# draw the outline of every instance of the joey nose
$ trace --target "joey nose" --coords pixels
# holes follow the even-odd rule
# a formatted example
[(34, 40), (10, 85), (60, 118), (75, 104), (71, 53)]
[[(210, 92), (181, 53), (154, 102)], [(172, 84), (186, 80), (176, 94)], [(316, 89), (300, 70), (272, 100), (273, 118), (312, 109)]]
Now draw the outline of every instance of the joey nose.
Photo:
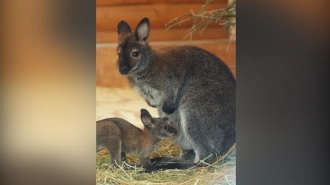
[(171, 131), (173, 135), (176, 135), (177, 133), (177, 129), (175, 128), (170, 128)]

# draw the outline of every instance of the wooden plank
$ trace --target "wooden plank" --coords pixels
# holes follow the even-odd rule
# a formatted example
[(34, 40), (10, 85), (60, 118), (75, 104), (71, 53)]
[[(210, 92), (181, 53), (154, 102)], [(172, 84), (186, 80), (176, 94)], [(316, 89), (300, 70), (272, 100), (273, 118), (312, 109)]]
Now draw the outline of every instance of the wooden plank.
[[(122, 88), (129, 87), (129, 83), (125, 77), (120, 75), (118, 69), (116, 62), (117, 62), (116, 45), (106, 47), (96, 47), (96, 72), (97, 86), (113, 87), (117, 87)], [(199, 43), (195, 41), (188, 45), (195, 45), (204, 49), (214, 54), (220, 58), (226, 63), (236, 77), (236, 43), (232, 42), (227, 51), (227, 49), (229, 42), (218, 41), (206, 43)], [(154, 49), (157, 49), (169, 46), (178, 45), (187, 45), (186, 42), (177, 42), (175, 43), (171, 42), (167, 42), (163, 44), (162, 43), (155, 45), (154, 43), (150, 43)]]
[[(183, 40), (183, 38), (188, 34), (187, 29), (183, 28), (176, 28), (171, 31), (169, 30), (165, 31), (164, 29), (152, 29), (150, 33), (149, 40), (149, 41), (153, 42), (154, 41), (170, 41)], [(219, 26), (218, 28), (209, 28), (205, 29), (200, 35), (200, 31), (194, 33), (192, 39), (195, 40), (206, 40), (211, 39), (209, 40), (218, 39), (224, 39), (229, 38), (229, 36), (228, 32), (226, 32), (224, 28)], [(99, 43), (109, 43), (113, 42), (117, 43), (118, 35), (116, 31), (109, 31), (101, 32), (103, 31), (99, 31), (97, 32), (96, 33), (96, 42)], [(184, 40), (188, 40), (191, 38), (189, 37), (188, 37)]]
[[(96, 31), (116, 31), (118, 23), (122, 20), (127, 21), (134, 31), (137, 25), (144, 17), (148, 17), (150, 22), (151, 29), (161, 28), (162, 29), (166, 29), (165, 24), (176, 17), (183, 14), (190, 13), (192, 9), (196, 13), (200, 10), (203, 4), (159, 4), (155, 5), (138, 5), (116, 6), (96, 6)], [(212, 10), (216, 9), (225, 8), (227, 5), (227, 3), (213, 3), (208, 6), (208, 10)], [(180, 28), (191, 28), (193, 21), (189, 21), (181, 24)], [(209, 25), (209, 27), (216, 27), (219, 25), (215, 23)]]
[[(96, 5), (99, 6), (105, 6), (124, 5), (133, 5), (150, 4), (177, 4), (196, 3), (204, 3), (207, 1), (205, 0), (96, 0)], [(225, 0), (214, 0), (214, 2), (221, 2), (225, 3), (229, 1)]]
[(96, 84), (97, 86), (110, 87), (116, 87), (123, 88), (128, 87), (130, 86), (127, 80), (124, 76), (120, 75), (116, 62), (117, 61), (116, 52), (114, 47), (108, 47), (104, 48), (96, 48)]
[(236, 79), (236, 68), (231, 68), (231, 71), (235, 79)]

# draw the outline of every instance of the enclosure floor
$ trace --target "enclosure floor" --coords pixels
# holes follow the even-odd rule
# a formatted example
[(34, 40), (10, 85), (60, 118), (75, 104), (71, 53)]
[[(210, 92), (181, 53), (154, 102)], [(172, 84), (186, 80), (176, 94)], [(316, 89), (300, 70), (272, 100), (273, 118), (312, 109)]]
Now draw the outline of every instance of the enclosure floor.
[(133, 89), (129, 88), (114, 88), (96, 87), (96, 120), (100, 120), (105, 118), (116, 117), (122, 118), (126, 120), (140, 128), (143, 128), (143, 125), (140, 119), (140, 109), (142, 108), (146, 109), (150, 112), (152, 116), (157, 117), (158, 115), (157, 110), (149, 106)]

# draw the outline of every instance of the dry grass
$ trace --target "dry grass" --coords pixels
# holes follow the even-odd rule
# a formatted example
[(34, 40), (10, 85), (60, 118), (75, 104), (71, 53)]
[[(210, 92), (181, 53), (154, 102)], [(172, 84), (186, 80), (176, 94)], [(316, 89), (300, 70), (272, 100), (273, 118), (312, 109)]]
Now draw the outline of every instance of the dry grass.
[(170, 30), (175, 27), (180, 25), (184, 22), (188, 22), (193, 21), (192, 26), (192, 27), (187, 30), (188, 33), (183, 39), (190, 37), (191, 41), (192, 39), (193, 33), (197, 31), (200, 31), (200, 35), (211, 23), (215, 23), (221, 26), (231, 34), (234, 34), (232, 38), (236, 37), (236, 31), (232, 31), (237, 29), (236, 28), (236, 0), (233, 0), (226, 8), (222, 9), (211, 10), (207, 10), (207, 6), (214, 1), (212, 0), (206, 0), (206, 3), (201, 7), (200, 11), (196, 13), (191, 10), (191, 12), (189, 13), (184, 14), (177, 17), (168, 22), (165, 26)]
[[(236, 152), (235, 145), (232, 152), (222, 160), (221, 158), (215, 163), (203, 168), (195, 168), (184, 170), (169, 170), (155, 171), (151, 173), (145, 173), (143, 168), (132, 167), (132, 170), (125, 170), (123, 166), (128, 165), (126, 163), (118, 168), (112, 168), (109, 164), (109, 153), (105, 150), (100, 152), (97, 156), (96, 177), (96, 184), (114, 184), (118, 185), (123, 184), (130, 184), (134, 185), (139, 184), (166, 184), (170, 185), (175, 184), (184, 184), (188, 185), (193, 184), (226, 184), (231, 185), (236, 184)], [(160, 157), (179, 157), (179, 148), (167, 140), (163, 140), (161, 143), (159, 149), (149, 158)], [(127, 155), (128, 163), (135, 163), (139, 160), (133, 155)]]

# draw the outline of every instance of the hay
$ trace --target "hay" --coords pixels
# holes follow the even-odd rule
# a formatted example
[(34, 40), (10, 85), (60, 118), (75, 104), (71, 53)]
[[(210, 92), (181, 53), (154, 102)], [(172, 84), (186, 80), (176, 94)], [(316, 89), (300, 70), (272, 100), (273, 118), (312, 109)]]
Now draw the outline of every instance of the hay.
[(192, 27), (187, 30), (188, 34), (183, 38), (183, 40), (187, 38), (188, 36), (192, 40), (193, 33), (199, 30), (200, 34), (207, 28), (209, 24), (213, 23), (217, 23), (219, 25), (224, 27), (226, 31), (227, 31), (231, 34), (235, 34), (231, 36), (233, 39), (236, 35), (236, 31), (232, 31), (237, 29), (236, 28), (236, 0), (234, 0), (230, 3), (229, 3), (227, 7), (223, 9), (211, 10), (207, 10), (207, 6), (214, 1), (212, 0), (206, 0), (206, 3), (203, 5), (198, 13), (194, 13), (191, 9), (191, 12), (186, 14), (181, 15), (173, 19), (166, 24), (167, 28), (166, 30), (170, 30), (175, 27), (180, 25), (184, 22), (186, 22), (193, 21), (192, 26)]
[[(217, 162), (202, 168), (196, 168), (184, 170), (170, 170), (156, 171), (149, 173), (145, 173), (143, 168), (131, 166), (129, 170), (123, 168), (130, 166), (124, 162), (119, 168), (114, 168), (109, 165), (109, 153), (104, 150), (97, 155), (96, 178), (96, 184), (114, 184), (118, 185), (125, 184), (130, 184), (134, 185), (141, 184), (164, 184), (168, 185), (177, 184), (188, 184), (186, 185), (195, 184), (229, 184), (231, 185), (236, 184), (236, 159), (235, 146), (233, 146), (234, 151), (225, 157), (219, 159)], [(163, 140), (160, 144), (159, 150), (152, 154), (150, 158), (159, 157), (179, 157), (179, 148), (168, 140)], [(138, 162), (137, 156), (132, 155), (127, 155), (127, 159), (129, 163), (134, 163)]]

